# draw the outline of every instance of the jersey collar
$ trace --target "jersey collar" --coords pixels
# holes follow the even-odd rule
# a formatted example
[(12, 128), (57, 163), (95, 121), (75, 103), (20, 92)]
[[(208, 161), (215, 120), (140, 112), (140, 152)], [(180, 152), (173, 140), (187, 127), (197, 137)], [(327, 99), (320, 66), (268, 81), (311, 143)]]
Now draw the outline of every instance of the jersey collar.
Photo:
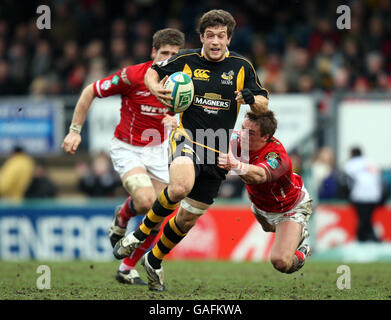
[[(230, 53), (230, 50), (229, 52), (228, 47), (226, 47), (226, 50), (225, 57), (228, 57)], [(204, 55), (204, 46), (202, 46), (201, 51), (201, 57), (205, 56)]]

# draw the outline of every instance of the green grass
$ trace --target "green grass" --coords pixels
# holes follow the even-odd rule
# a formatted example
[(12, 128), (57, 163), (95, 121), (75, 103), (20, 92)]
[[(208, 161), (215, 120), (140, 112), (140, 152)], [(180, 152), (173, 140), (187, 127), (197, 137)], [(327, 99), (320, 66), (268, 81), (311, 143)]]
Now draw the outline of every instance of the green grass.
[[(270, 263), (244, 263), (201, 261), (168, 261), (164, 263), (167, 291), (163, 293), (150, 292), (145, 286), (134, 286), (119, 284), (114, 277), (118, 262), (86, 262), (82, 261), (64, 262), (43, 262), (39, 261), (17, 262), (10, 262), (0, 261), (0, 299), (52, 299), (56, 300), (73, 299), (81, 299), (150, 300), (163, 299), (168, 300), (229, 299), (227, 300), (292, 299), (338, 300), (343, 299), (391, 299), (391, 263), (346, 264), (351, 268), (351, 289), (339, 290), (336, 285), (337, 278), (342, 275), (337, 273), (337, 268), (341, 263), (308, 261), (301, 271), (289, 275), (280, 273), (274, 269)], [(39, 290), (36, 286), (37, 278), (41, 275), (36, 273), (37, 267), (43, 264), (48, 265), (51, 270), (51, 290)], [(145, 273), (142, 267), (137, 268), (145, 280)]]

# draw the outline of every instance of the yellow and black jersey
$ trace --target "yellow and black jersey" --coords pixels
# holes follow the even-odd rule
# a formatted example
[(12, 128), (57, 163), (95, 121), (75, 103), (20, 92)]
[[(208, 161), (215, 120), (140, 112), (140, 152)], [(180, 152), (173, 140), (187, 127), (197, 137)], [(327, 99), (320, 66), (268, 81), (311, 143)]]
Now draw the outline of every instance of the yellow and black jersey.
[(246, 88), (250, 89), (254, 95), (262, 95), (268, 98), (268, 93), (266, 89), (262, 87), (252, 64), (244, 57), (234, 52), (227, 51), (225, 59), (219, 62), (212, 62), (205, 59), (201, 49), (188, 49), (182, 51), (168, 60), (153, 65), (152, 68), (157, 71), (161, 79), (165, 76), (178, 71), (182, 71), (191, 77), (194, 85), (194, 98), (191, 106), (180, 115), (180, 128), (185, 128), (193, 141), (197, 141), (197, 145), (204, 145), (222, 152), (227, 152), (228, 143), (230, 138), (230, 134), (235, 124), (238, 114), (240, 106), (236, 101), (234, 92)]

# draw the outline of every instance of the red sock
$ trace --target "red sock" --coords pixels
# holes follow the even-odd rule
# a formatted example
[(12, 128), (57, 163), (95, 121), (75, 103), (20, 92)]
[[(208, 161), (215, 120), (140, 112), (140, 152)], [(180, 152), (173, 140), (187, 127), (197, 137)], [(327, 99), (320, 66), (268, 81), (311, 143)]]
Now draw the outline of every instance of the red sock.
[(130, 257), (126, 257), (123, 261), (124, 264), (130, 267), (134, 268), (137, 263), (140, 259), (152, 245), (156, 244), (157, 240), (157, 234), (154, 233), (149, 235), (141, 246), (136, 249)]
[(129, 196), (126, 200), (120, 212), (120, 215), (124, 222), (128, 222), (130, 218), (136, 216), (136, 214), (131, 211), (130, 206), (131, 197)]
[(295, 254), (299, 262), (303, 261), (304, 260), (304, 256), (303, 252), (296, 250)]

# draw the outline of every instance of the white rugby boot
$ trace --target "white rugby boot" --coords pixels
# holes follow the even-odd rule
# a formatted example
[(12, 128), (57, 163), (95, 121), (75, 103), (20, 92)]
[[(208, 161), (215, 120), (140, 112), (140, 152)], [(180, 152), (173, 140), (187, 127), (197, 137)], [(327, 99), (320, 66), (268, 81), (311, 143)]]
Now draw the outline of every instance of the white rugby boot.
[(122, 270), (117, 270), (116, 279), (119, 282), (125, 284), (145, 285), (147, 285), (147, 283), (141, 279), (139, 274), (136, 269), (133, 268), (129, 270), (120, 271)]
[(133, 233), (129, 233), (126, 237), (121, 238), (115, 245), (113, 251), (114, 256), (118, 259), (122, 259), (131, 255), (145, 240), (143, 241), (138, 240), (133, 234), (135, 232), (131, 232)]

